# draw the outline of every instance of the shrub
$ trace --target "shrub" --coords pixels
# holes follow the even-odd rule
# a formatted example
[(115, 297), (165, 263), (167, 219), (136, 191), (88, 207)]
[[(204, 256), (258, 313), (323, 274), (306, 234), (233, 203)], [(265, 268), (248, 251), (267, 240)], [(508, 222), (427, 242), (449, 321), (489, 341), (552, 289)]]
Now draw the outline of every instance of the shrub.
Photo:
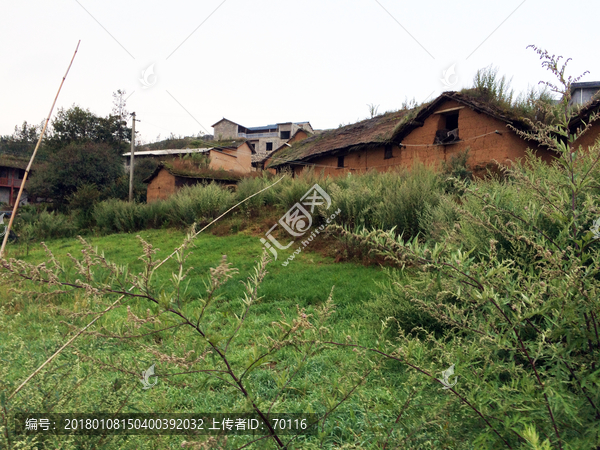
[[(569, 130), (568, 103), (572, 78), (563, 78), (566, 62), (560, 69), (557, 58), (535, 49), (564, 84), (562, 123), (554, 128), (531, 122), (532, 131), (526, 137), (545, 141), (560, 157), (549, 167), (533, 157), (507, 171), (508, 179), (504, 182), (494, 180), (463, 186), (461, 227), (452, 231), (454, 245), (424, 244), (416, 239), (406, 243), (392, 233), (383, 231), (363, 232), (354, 236), (396, 263), (404, 275), (411, 274), (411, 283), (394, 282), (391, 286), (392, 298), (410, 302), (408, 317), (402, 310), (395, 315), (410, 320), (416, 309), (432, 317), (434, 326), (423, 327), (424, 340), (410, 337), (401, 328), (398, 340), (386, 355), (390, 359), (404, 362), (437, 383), (461, 405), (461, 411), (449, 418), (446, 430), (461, 429), (454, 437), (466, 448), (487, 448), (584, 449), (599, 448), (600, 388), (598, 361), (600, 345), (600, 248), (597, 225), (600, 213), (597, 180), (600, 176), (600, 144), (578, 152), (570, 146), (589, 126), (573, 135)], [(443, 324), (447, 331), (440, 335), (435, 322)], [(435, 378), (442, 370), (447, 374), (444, 378)], [(598, 115), (590, 117), (590, 123), (598, 119)]]
[(170, 206), (167, 214), (171, 222), (181, 226), (188, 226), (196, 222), (207, 222), (215, 218), (235, 204), (235, 194), (215, 183), (211, 183), (206, 185), (188, 186), (184, 187), (169, 199), (167, 201)]
[(381, 173), (373, 171), (362, 175), (349, 175), (341, 179), (336, 179), (329, 190), (335, 207), (342, 209), (337, 221), (354, 229), (358, 227), (383, 229), (387, 230), (394, 229), (396, 233), (401, 234), (407, 239), (419, 235), (424, 236), (428, 234), (428, 221), (425, 215), (431, 208), (439, 204), (442, 193), (439, 177), (434, 171), (420, 164), (415, 164), (411, 171), (392, 171)]
[(128, 202), (120, 200), (112, 199), (100, 203), (96, 205), (93, 212), (93, 216), (97, 226), (102, 233), (129, 232), (135, 231), (146, 228), (146, 221), (143, 212), (145, 205), (140, 204), (133, 202)]

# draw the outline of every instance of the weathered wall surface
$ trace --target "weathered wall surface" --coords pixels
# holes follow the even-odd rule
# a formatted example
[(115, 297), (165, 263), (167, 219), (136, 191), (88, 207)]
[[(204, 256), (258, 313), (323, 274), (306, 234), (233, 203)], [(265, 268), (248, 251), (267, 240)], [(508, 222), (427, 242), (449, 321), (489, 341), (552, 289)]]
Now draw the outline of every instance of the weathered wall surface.
[[(283, 140), (277, 137), (267, 137), (265, 138), (259, 138), (258, 142), (255, 146), (256, 152), (261, 154), (265, 154), (280, 147), (284, 143), (288, 140)], [(272, 150), (267, 151), (267, 143), (272, 143)]]
[(252, 171), (251, 161), (252, 151), (246, 142), (236, 149), (232, 149), (210, 150), (210, 168), (216, 170), (221, 169), (229, 171), (244, 173)]
[(147, 191), (147, 203), (151, 203), (158, 200), (162, 200), (166, 199), (175, 193), (176, 189), (175, 182), (175, 177), (169, 173), (164, 167), (153, 180), (148, 184)]
[[(392, 146), (392, 158), (385, 159), (385, 146), (381, 146), (365, 150), (354, 151), (344, 155), (343, 168), (338, 167), (338, 157), (343, 155), (326, 156), (310, 161), (309, 165), (313, 163), (315, 172), (335, 177), (349, 173), (361, 173), (370, 170), (386, 171), (394, 167), (404, 166), (401, 156), (401, 149), (397, 146)], [(303, 170), (304, 166), (294, 166), (294, 174), (299, 174)]]
[[(287, 141), (286, 142), (291, 145), (296, 142), (300, 141), (307, 138), (308, 137), (308, 133), (302, 129), (300, 129)], [(268, 165), (271, 161), (273, 156), (268, 157), (263, 163), (262, 169), (264, 170), (264, 168), (268, 166)], [(268, 168), (267, 171), (273, 174), (276, 174), (276, 169), (272, 168)]]
[[(534, 144), (519, 137), (500, 120), (474, 110), (467, 106), (459, 110), (458, 122), (460, 142), (449, 145), (438, 145), (427, 147), (411, 147), (411, 145), (433, 144), (436, 131), (439, 126), (440, 114), (434, 114), (426, 119), (423, 126), (414, 130), (401, 143), (407, 145), (402, 151), (406, 153), (405, 160), (410, 161), (418, 160), (429, 166), (439, 169), (443, 161), (449, 161), (454, 156), (470, 148), (468, 164), (471, 169), (476, 171), (483, 169), (489, 164), (496, 160), (499, 164), (506, 165), (525, 157), (527, 148), (533, 148), (545, 160), (549, 161), (551, 157), (549, 152), (537, 148)], [(462, 106), (459, 102), (449, 101), (441, 105), (438, 111), (449, 109)], [(496, 131), (502, 134), (494, 133)]]
[(240, 146), (237, 150), (238, 167), (243, 168), (243, 172), (248, 172), (253, 171), (252, 162), (252, 150), (248, 144), (249, 143), (245, 143)]
[(594, 145), (596, 141), (600, 138), (600, 119), (594, 123), (592, 125), (588, 132), (587, 132), (582, 136), (575, 141), (572, 148), (578, 148), (580, 144), (585, 150), (589, 147)]
[[(344, 169), (338, 168), (338, 155), (322, 157), (309, 162), (316, 165), (315, 170), (334, 176), (342, 175), (350, 171), (354, 173), (371, 169), (385, 171), (392, 167), (403, 167), (409, 169), (418, 161), (436, 170), (440, 169), (443, 163), (469, 148), (468, 166), (477, 173), (485, 171), (486, 167), (494, 162), (505, 165), (525, 157), (527, 148), (533, 148), (538, 156), (547, 162), (553, 158), (552, 153), (520, 138), (500, 120), (476, 111), (453, 100), (440, 104), (439, 111), (462, 107), (458, 112), (459, 143), (445, 145), (434, 145), (436, 131), (441, 128), (442, 114), (433, 114), (425, 120), (423, 126), (415, 129), (402, 140), (402, 147), (392, 146), (392, 158), (384, 159), (385, 150), (383, 146), (346, 154), (344, 158)], [(301, 173), (302, 166), (296, 166), (293, 173)]]
[(221, 140), (236, 139), (238, 134), (238, 125), (228, 120), (224, 120), (214, 126), (214, 136), (215, 140)]

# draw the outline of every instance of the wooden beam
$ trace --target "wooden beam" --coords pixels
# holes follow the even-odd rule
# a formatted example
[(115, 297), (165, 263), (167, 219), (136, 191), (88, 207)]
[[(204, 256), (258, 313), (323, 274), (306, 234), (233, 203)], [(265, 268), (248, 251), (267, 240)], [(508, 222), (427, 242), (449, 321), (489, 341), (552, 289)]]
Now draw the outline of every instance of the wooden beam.
[(465, 106), (458, 106), (460, 107), (456, 107), (443, 110), (434, 112), (434, 114), (442, 114), (450, 112), (459, 110), (465, 108)]

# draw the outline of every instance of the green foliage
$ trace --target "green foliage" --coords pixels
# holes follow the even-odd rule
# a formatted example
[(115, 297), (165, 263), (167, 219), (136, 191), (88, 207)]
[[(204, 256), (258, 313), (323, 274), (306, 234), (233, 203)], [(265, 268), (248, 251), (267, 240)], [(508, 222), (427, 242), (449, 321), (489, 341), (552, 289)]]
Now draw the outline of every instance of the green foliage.
[(93, 213), (93, 217), (97, 227), (102, 233), (127, 232), (131, 232), (146, 228), (148, 223), (145, 205), (133, 202), (129, 202), (115, 199), (110, 199), (97, 204), (94, 208)]
[(211, 183), (206, 185), (190, 186), (186, 186), (179, 191), (168, 200), (170, 204), (168, 215), (172, 223), (182, 224), (186, 226), (189, 226), (195, 223), (207, 223), (234, 205), (236, 195), (215, 183)]
[[(322, 436), (308, 438), (322, 448), (335, 448), (339, 442), (352, 438), (352, 429), (383, 441), (387, 430), (371, 423), (366, 405), (381, 408), (373, 419), (387, 418), (404, 403), (407, 391), (389, 392), (386, 386), (402, 385), (405, 373), (386, 372), (389, 382), (382, 380), (362, 354), (331, 349), (313, 342), (333, 334), (344, 337), (357, 328), (366, 328), (361, 303), (382, 274), (376, 269), (334, 262), (311, 254), (297, 259), (294, 271), (270, 263), (268, 276), (260, 269), (252, 273), (252, 266), (262, 247), (257, 238), (242, 235), (223, 238), (199, 235), (193, 253), (183, 252), (154, 273), (146, 291), (149, 295), (173, 300), (166, 307), (201, 318), (199, 324), (207, 339), (153, 302), (135, 297), (111, 311), (28, 384), (0, 410), (0, 446), (32, 438), (15, 436), (2, 419), (31, 408), (41, 412), (103, 411), (128, 413), (141, 410), (179, 413), (250, 412), (253, 405), (226, 381), (200, 371), (223, 366), (218, 355), (204, 351), (212, 342), (227, 356), (232, 373), (237, 375), (257, 407), (274, 412), (314, 412), (322, 416), (356, 388), (360, 390), (378, 381), (324, 423)], [(97, 313), (116, 298), (110, 294), (93, 297), (77, 290), (50, 296), (51, 289), (27, 285), (24, 293), (0, 297), (0, 343), (13, 334), (18, 335), (0, 348), (0, 395), (7, 397), (48, 357), (47, 348), (59, 348), (70, 328), (82, 328), (90, 319), (89, 312)], [(128, 280), (142, 282), (138, 274), (147, 274), (148, 253), (157, 261), (165, 258), (185, 235), (181, 232), (159, 231), (142, 234), (162, 247), (162, 251), (149, 247), (140, 259), (137, 241), (118, 234), (93, 241), (94, 245), (106, 250), (104, 260), (128, 264)], [(63, 449), (90, 448), (120, 449), (154, 448), (181, 448), (182, 436), (146, 436), (68, 437), (50, 438), (45, 445)], [(85, 277), (66, 254), (92, 256), (93, 283), (113, 283), (119, 278), (95, 264), (100, 253), (76, 241), (66, 239), (49, 244), (62, 269), (52, 266), (62, 280)], [(159, 384), (151, 390), (144, 391), (137, 375), (155, 361)], [(223, 253), (246, 273), (228, 273), (234, 277), (227, 283)], [(338, 302), (335, 313), (327, 296), (333, 278), (337, 280), (335, 292)], [(34, 267), (47, 257), (39, 247), (28, 260)], [(238, 448), (252, 437), (232, 438), (227, 448)], [(309, 448), (305, 439), (290, 442), (289, 449)], [(178, 272), (181, 259), (195, 268), (190, 272)], [(426, 400), (419, 392), (411, 398), (418, 403)], [(212, 278), (203, 276), (219, 260), (223, 261), (210, 271)], [(258, 444), (252, 448), (273, 448), (273, 444)], [(291, 296), (290, 285), (296, 286)]]
[(470, 148), (469, 146), (465, 151), (459, 153), (459, 154), (451, 156), (450, 160), (449, 162), (445, 161), (442, 162), (442, 173), (450, 177), (456, 178), (460, 180), (468, 180), (472, 179), (473, 175), (472, 171), (470, 171), (467, 164), (469, 156)]
[(210, 164), (210, 160), (209, 156), (203, 153), (189, 153), (180, 158), (186, 160), (188, 160), (193, 163), (197, 167), (203, 169), (208, 169)]
[(509, 107), (513, 104), (514, 91), (510, 86), (512, 80), (507, 80), (505, 75), (500, 77), (498, 74), (498, 68), (491, 66), (486, 67), (477, 71), (473, 79), (473, 88), (488, 100), (493, 100), (502, 106)]
[(97, 229), (104, 234), (123, 232), (131, 232), (153, 228), (160, 228), (166, 225), (184, 227), (196, 223), (209, 222), (234, 204), (235, 194), (213, 183), (206, 185), (187, 186), (183, 188), (167, 200), (146, 204), (134, 203), (113, 199), (101, 202), (94, 207), (93, 216)]
[[(407, 274), (387, 269), (388, 281), (385, 283), (379, 283), (379, 291), (375, 297), (365, 305), (367, 310), (380, 320), (385, 321), (391, 318), (395, 319), (390, 323), (390, 330), (395, 331), (402, 330), (407, 334), (414, 334), (422, 337), (430, 333), (440, 336), (449, 329), (447, 325), (429, 312), (421, 308), (412, 301), (415, 296), (422, 296), (427, 289), (427, 283), (422, 283)], [(429, 301), (435, 300), (435, 296), (428, 296)]]
[(411, 171), (392, 171), (383, 173), (373, 172), (358, 176), (350, 175), (344, 178), (337, 178), (328, 190), (331, 196), (335, 208), (341, 208), (341, 213), (338, 217), (338, 223), (343, 223), (352, 228), (360, 227), (386, 229), (394, 228), (396, 233), (401, 234), (407, 239), (414, 236), (427, 234), (428, 230), (424, 226), (424, 214), (430, 208), (434, 207), (439, 203), (442, 192), (439, 177), (431, 170), (420, 164), (416, 164)]
[[(448, 241), (423, 243), (414, 238), (407, 243), (388, 231), (361, 232), (353, 236), (397, 264), (402, 270), (392, 277), (391, 297), (409, 303), (408, 312), (394, 310), (389, 291), (373, 302), (375, 306), (386, 307), (398, 317), (401, 326), (397, 344), (392, 347), (386, 357), (404, 362), (430, 378), (453, 364), (459, 382), (445, 392), (462, 403), (460, 419), (463, 447), (487, 448), (583, 449), (600, 447), (600, 384), (598, 363), (600, 354), (600, 245), (596, 234), (600, 205), (597, 181), (600, 177), (600, 145), (583, 150), (570, 147), (581, 134), (572, 134), (566, 126), (569, 120), (568, 99), (564, 103), (563, 124), (550, 128), (542, 123), (533, 123), (529, 137), (545, 142), (560, 155), (552, 166), (533, 158), (507, 169), (505, 181), (493, 180), (461, 186), (464, 193), (456, 207), (461, 216), (458, 226), (448, 229)], [(571, 88), (556, 57), (539, 51), (561, 83), (566, 97)], [(434, 320), (416, 330), (415, 310)], [(406, 334), (411, 331), (419, 331), (420, 340)]]
[(24, 158), (26, 161), (30, 157), (38, 140), (41, 129), (41, 126), (29, 125), (25, 120), (21, 126), (15, 126), (13, 135), (0, 136), (0, 156), (9, 155)]
[(82, 143), (74, 142), (61, 149), (60, 152), (50, 155), (49, 160), (34, 171), (27, 189), (34, 197), (51, 198), (58, 207), (66, 206), (70, 197), (83, 185), (94, 184), (102, 194), (122, 176), (124, 171), (121, 159), (114, 154), (114, 150), (104, 144), (97, 144), (89, 142)]
[[(269, 185), (274, 183), (276, 178), (267, 172), (263, 172), (257, 177), (250, 177), (244, 178), (237, 184), (236, 199), (239, 202), (260, 191)], [(270, 189), (252, 198), (242, 205), (242, 210), (252, 212), (255, 214), (264, 206), (275, 206), (277, 202), (276, 192), (278, 191), (280, 185), (276, 185), (273, 189)]]
[(551, 116), (547, 114), (545, 110), (554, 104), (554, 99), (549, 89), (545, 87), (541, 88), (531, 87), (526, 91), (517, 95), (511, 87), (511, 80), (507, 79), (505, 75), (500, 76), (498, 68), (491, 66), (478, 70), (473, 79), (473, 87), (465, 91), (471, 96), (478, 98), (520, 118), (524, 117), (545, 122), (551, 122)]
[(15, 230), (19, 236), (23, 238), (26, 243), (34, 239), (53, 239), (63, 237), (70, 237), (77, 234), (78, 229), (75, 217), (54, 212), (50, 212), (44, 209), (37, 213), (33, 207), (24, 208), (15, 221)]
[(117, 115), (110, 115), (106, 117), (97, 116), (88, 109), (84, 110), (76, 105), (67, 110), (60, 108), (57, 112), (52, 122), (52, 126), (45, 142), (45, 147), (51, 153), (55, 153), (73, 143), (81, 143), (92, 142), (98, 144), (104, 144), (113, 149), (113, 157), (119, 157), (122, 152), (126, 150), (131, 137), (131, 128), (128, 128), (124, 118)]

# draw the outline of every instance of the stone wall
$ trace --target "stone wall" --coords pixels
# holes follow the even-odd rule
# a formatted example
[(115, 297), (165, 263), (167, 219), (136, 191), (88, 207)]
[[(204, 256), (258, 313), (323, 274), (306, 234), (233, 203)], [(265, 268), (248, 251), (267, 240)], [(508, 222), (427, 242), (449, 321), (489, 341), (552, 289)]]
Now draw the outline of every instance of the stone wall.
[(226, 119), (220, 122), (214, 126), (214, 139), (218, 141), (223, 140), (236, 139), (238, 135), (238, 125)]

